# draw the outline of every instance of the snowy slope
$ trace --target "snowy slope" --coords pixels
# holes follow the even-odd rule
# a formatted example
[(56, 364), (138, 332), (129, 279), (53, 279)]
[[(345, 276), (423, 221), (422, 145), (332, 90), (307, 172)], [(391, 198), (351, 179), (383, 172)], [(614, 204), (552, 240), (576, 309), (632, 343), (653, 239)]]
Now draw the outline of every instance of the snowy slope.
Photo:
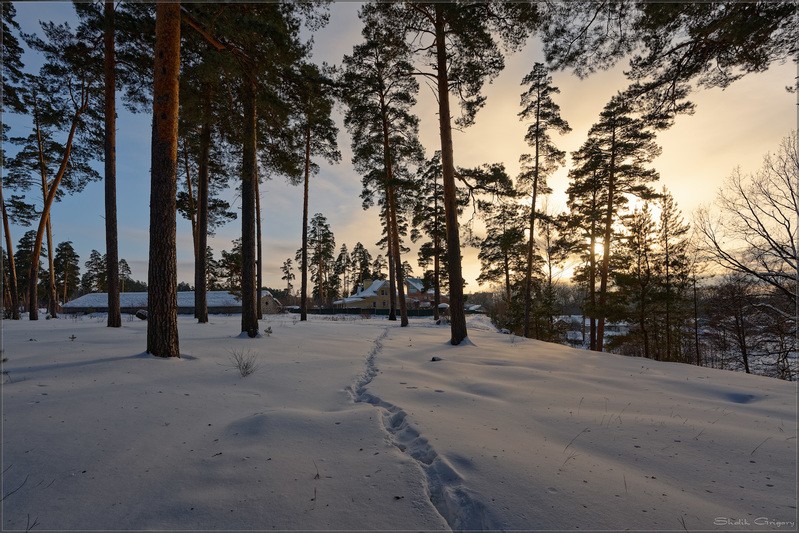
[[(261, 322), (273, 332), (258, 339), (239, 339), (240, 317), (214, 317), (208, 326), (180, 317), (182, 360), (159, 360), (143, 354), (147, 324), (136, 319), (117, 330), (106, 328), (102, 319), (3, 322), (4, 357), (11, 381), (3, 384), (3, 529), (24, 529), (36, 519), (36, 529), (335, 529), (386, 530), (507, 529), (792, 530), (782, 522), (796, 522), (796, 384), (755, 376), (588, 352), (497, 334), (483, 316), (470, 320), (470, 346), (448, 346), (448, 329), (418, 318), (406, 330), (380, 319), (314, 317), (304, 324), (289, 316), (275, 316)], [(245, 379), (229, 363), (233, 350), (257, 355), (260, 367)]]

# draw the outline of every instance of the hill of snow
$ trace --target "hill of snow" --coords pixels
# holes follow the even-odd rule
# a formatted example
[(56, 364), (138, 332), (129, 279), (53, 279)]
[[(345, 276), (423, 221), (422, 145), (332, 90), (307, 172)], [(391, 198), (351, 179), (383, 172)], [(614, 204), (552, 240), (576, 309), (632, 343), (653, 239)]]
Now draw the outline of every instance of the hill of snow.
[[(448, 328), (433, 326), (430, 319), (412, 319), (408, 329), (381, 319), (314, 317), (307, 323), (279, 314), (260, 322), (273, 333), (256, 339), (239, 338), (240, 317), (213, 316), (206, 326), (179, 317), (181, 360), (161, 360), (144, 354), (146, 322), (129, 321), (119, 329), (105, 328), (104, 317), (3, 322), (4, 357), (2, 464), (3, 472), (2, 529), (77, 530), (108, 529), (383, 530), (516, 529), (665, 530), (796, 530), (796, 384), (750, 375), (590, 352), (499, 334), (483, 316), (470, 317), (469, 346), (450, 347)], [(244, 379), (230, 362), (232, 353), (256, 356), (259, 367)]]

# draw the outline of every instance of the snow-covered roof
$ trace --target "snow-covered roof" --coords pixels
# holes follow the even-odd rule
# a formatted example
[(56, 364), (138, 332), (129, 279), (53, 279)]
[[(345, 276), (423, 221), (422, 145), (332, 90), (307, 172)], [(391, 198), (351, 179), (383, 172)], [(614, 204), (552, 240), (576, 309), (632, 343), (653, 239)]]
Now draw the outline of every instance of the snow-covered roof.
[[(89, 293), (64, 304), (63, 308), (107, 308), (108, 293)], [(227, 291), (208, 291), (207, 296), (207, 307), (237, 307), (241, 305), (240, 299), (235, 295)], [(120, 294), (120, 307), (129, 308), (137, 307), (142, 308), (147, 308), (147, 292), (127, 292)], [(178, 291), (177, 296), (177, 307), (194, 307), (194, 291)], [(262, 295), (272, 297), (270, 291), (262, 291)]]

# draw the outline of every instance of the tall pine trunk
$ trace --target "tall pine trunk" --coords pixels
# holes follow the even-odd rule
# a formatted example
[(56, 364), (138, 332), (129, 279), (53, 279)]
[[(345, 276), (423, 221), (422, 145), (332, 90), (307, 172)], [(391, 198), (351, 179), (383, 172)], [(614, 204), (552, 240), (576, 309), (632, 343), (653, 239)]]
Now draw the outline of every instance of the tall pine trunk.
[(207, 288), (207, 248), (208, 222), (210, 147), (211, 143), (210, 104), (210, 97), (206, 91), (204, 106), (203, 123), (200, 134), (200, 157), (198, 167), (198, 179), (197, 187), (198, 205), (196, 217), (195, 240), (195, 316), (199, 323), (208, 323)]
[(46, 231), (48, 254), (48, 314), (53, 318), (57, 318), (57, 309), (58, 305), (55, 276), (53, 249), (52, 222), (48, 216)]
[(38, 320), (38, 304), (39, 258), (41, 254), (44, 236), (48, 221), (52, 204), (54, 200), (61, 180), (65, 173), (70, 157), (75, 135), (83, 113), (88, 108), (88, 95), (87, 88), (83, 86), (78, 97), (60, 166), (52, 183), (47, 190), (32, 253), (32, 259), (29, 275), (29, 320)]
[(261, 300), (262, 302), (262, 244), (261, 221), (260, 188), (258, 178), (255, 181), (255, 187), (256, 243), (257, 254), (256, 285), (256, 311), (258, 320), (263, 318)]
[[(53, 254), (53, 244), (51, 219), (48, 213), (46, 224), (46, 233), (48, 253), (48, 314), (53, 317), (56, 317), (57, 299), (55, 287), (55, 280)], [(44, 148), (41, 133), (41, 129), (39, 116), (38, 95), (34, 95), (33, 109), (38, 151), (42, 194), (42, 197), (46, 199), (48, 195), (48, 181), (46, 165), (44, 157)]]
[(604, 336), (606, 316), (606, 308), (609, 271), (610, 250), (612, 234), (612, 227), (615, 204), (615, 185), (616, 132), (614, 127), (611, 136), (611, 153), (608, 176), (608, 195), (605, 219), (603, 254), (600, 275), (599, 308), (601, 312), (597, 330), (597, 351), (604, 351)]
[(437, 177), (434, 177), (434, 239), (434, 273), (434, 320), (437, 321), (440, 319), (440, 313), (439, 306), (441, 303), (440, 278), (440, 239), (438, 221), (439, 221), (438, 212), (438, 198)]
[(112, 0), (106, 0), (104, 7), (105, 24), (104, 31), (104, 76), (105, 80), (104, 95), (104, 122), (105, 126), (104, 137), (105, 203), (105, 221), (107, 298), (108, 312), (107, 327), (121, 327), (120, 294), (119, 279), (116, 192), (116, 143), (115, 88), (116, 78), (115, 74), (114, 13), (114, 5)]
[(463, 293), (463, 281), (461, 263), (456, 187), (454, 175), (454, 160), (452, 136), (451, 116), (449, 102), (449, 91), (445, 34), (445, 23), (441, 4), (435, 4), (436, 51), (437, 61), (437, 87), (438, 93), (442, 167), (446, 226), (450, 297), (449, 307), (451, 326), (451, 345), (458, 345), (467, 337)]
[(180, 357), (177, 318), (176, 227), (177, 158), (180, 53), (180, 3), (158, 3), (156, 7), (156, 32), (153, 102), (153, 121), (151, 179), (148, 289), (147, 352), (160, 357)]
[(526, 338), (530, 338), (530, 325), (532, 301), (532, 276), (535, 242), (535, 227), (537, 195), (539, 179), (539, 145), (540, 123), (540, 88), (537, 96), (536, 115), (535, 160), (529, 223), (529, 236), (527, 248), (526, 268), (525, 277), (525, 297), (524, 326), (523, 333)]
[(389, 234), (393, 242), (395, 276), (397, 287), (397, 297), (400, 313), (400, 323), (401, 327), (408, 327), (408, 320), (407, 305), (405, 291), (405, 280), (404, 271), (402, 265), (400, 249), (395, 190), (394, 186), (390, 184), (388, 189), (389, 203), (389, 208), (391, 221), (390, 232)]
[(303, 202), (302, 229), (301, 262), (300, 268), (301, 272), (300, 316), (301, 321), (307, 321), (307, 300), (308, 278), (308, 235), (308, 201), (309, 193), (311, 136), (310, 125), (306, 125), (305, 136), (305, 160), (304, 179)]
[(255, 269), (256, 250), (255, 225), (255, 190), (257, 180), (256, 95), (256, 82), (253, 78), (245, 81), (243, 106), (244, 110), (242, 184), (242, 280), (241, 284), (242, 322), (241, 331), (246, 332), (249, 337), (255, 337), (258, 333), (258, 319), (256, 306)]
[(393, 245), (391, 215), (388, 203), (388, 192), (386, 188), (386, 204), (384, 209), (385, 219), (386, 235), (387, 255), (389, 274), (389, 311), (388, 320), (392, 321), (396, 321), (396, 291), (397, 285), (394, 267), (395, 259)]
[(5, 205), (2, 188), (2, 184), (0, 181), (0, 205), (2, 205), (2, 215), (8, 262), (8, 286), (12, 309), (9, 317), (15, 321), (20, 319), (19, 310), (19, 298), (16, 269), (8, 215)]

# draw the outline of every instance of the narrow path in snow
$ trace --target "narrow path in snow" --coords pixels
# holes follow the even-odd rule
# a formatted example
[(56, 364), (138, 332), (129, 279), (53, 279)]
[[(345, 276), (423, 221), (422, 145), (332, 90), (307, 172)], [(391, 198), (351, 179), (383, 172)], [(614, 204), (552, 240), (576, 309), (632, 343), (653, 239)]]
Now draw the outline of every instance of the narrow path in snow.
[(482, 501), (480, 495), (465, 486), (463, 478), (443, 456), (439, 455), (427, 439), (409, 423), (407, 413), (400, 407), (384, 400), (366, 389), (379, 371), (375, 361), (383, 349), (383, 340), (389, 335), (389, 326), (376, 338), (365, 362), (365, 370), (353, 386), (347, 388), (354, 402), (370, 403), (382, 411), (382, 422), (391, 442), (400, 450), (416, 461), (424, 473), (431, 502), (453, 531), (478, 530), (502, 530), (501, 524)]

